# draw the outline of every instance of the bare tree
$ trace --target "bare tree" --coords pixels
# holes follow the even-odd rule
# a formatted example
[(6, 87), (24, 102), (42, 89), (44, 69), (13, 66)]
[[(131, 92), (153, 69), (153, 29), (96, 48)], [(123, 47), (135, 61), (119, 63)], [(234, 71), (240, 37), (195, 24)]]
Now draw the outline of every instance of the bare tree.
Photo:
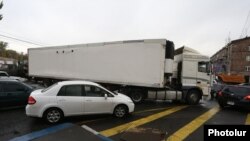
[[(1, 2), (0, 5), (0, 10), (3, 6), (3, 2)], [(3, 18), (1, 14), (0, 15), (0, 20), (2, 20), (2, 18)]]

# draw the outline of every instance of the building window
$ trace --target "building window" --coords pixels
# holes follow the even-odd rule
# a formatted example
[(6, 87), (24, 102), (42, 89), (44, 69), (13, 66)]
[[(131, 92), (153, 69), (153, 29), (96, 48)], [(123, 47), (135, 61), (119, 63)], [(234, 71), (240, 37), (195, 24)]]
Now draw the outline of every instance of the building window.
[(246, 56), (246, 61), (250, 61), (250, 56), (248, 56), (250, 55)]
[(246, 71), (250, 71), (250, 66), (247, 66), (245, 67)]

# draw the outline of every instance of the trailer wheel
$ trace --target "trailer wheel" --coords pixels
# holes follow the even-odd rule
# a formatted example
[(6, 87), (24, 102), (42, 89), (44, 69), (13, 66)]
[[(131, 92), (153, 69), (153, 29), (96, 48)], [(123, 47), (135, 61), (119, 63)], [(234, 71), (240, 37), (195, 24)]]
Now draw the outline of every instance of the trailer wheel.
[(133, 102), (136, 103), (141, 103), (143, 100), (143, 93), (140, 91), (133, 91), (130, 96)]
[(187, 95), (186, 99), (187, 103), (191, 105), (195, 105), (199, 103), (200, 99), (200, 94), (199, 96), (200, 93), (196, 90), (190, 90)]

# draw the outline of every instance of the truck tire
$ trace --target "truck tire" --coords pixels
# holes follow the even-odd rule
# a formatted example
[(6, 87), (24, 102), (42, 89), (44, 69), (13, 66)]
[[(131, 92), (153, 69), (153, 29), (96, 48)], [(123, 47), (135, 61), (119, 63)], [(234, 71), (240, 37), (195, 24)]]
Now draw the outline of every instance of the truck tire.
[(133, 91), (130, 95), (131, 98), (134, 103), (141, 103), (142, 102), (144, 97), (143, 98), (143, 93), (140, 91)]
[(187, 93), (186, 102), (191, 105), (195, 105), (199, 103), (200, 99), (200, 93), (196, 90), (191, 90)]

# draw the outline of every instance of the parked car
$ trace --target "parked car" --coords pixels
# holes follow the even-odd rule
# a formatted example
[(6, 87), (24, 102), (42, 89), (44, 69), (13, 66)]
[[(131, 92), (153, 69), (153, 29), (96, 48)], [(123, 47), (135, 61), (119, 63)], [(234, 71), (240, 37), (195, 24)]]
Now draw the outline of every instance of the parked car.
[(19, 106), (26, 105), (28, 101), (29, 100), (27, 100), (30, 94), (33, 90), (33, 88), (26, 84), (22, 82), (15, 80), (10, 80), (6, 79), (2, 80), (0, 78), (0, 108), (4, 108), (12, 106)]
[(114, 114), (115, 116), (120, 118), (126, 116), (126, 114), (130, 113), (134, 111), (134, 104), (132, 100), (128, 96), (118, 93), (111, 92), (100, 85), (99, 84), (87, 81), (62, 81), (55, 84), (45, 89), (41, 89), (39, 90), (33, 91), (29, 98), (28, 103), (26, 107), (26, 114), (27, 116), (43, 118), (50, 123), (57, 123), (63, 119), (63, 117), (80, 115), (95, 114)]
[(0, 71), (0, 80), (6, 79), (4, 80), (8, 79), (7, 80), (9, 79), (12, 80), (17, 80), (22, 82), (26, 81), (26, 79), (21, 77), (13, 76), (9, 76), (9, 74), (8, 73), (4, 71)]
[(248, 86), (231, 85), (227, 85), (229, 86), (226, 86), (219, 92), (218, 97), (218, 102), (220, 106), (220, 107), (231, 106), (236, 106), (243, 107), (249, 109), (250, 109), (250, 87)]

